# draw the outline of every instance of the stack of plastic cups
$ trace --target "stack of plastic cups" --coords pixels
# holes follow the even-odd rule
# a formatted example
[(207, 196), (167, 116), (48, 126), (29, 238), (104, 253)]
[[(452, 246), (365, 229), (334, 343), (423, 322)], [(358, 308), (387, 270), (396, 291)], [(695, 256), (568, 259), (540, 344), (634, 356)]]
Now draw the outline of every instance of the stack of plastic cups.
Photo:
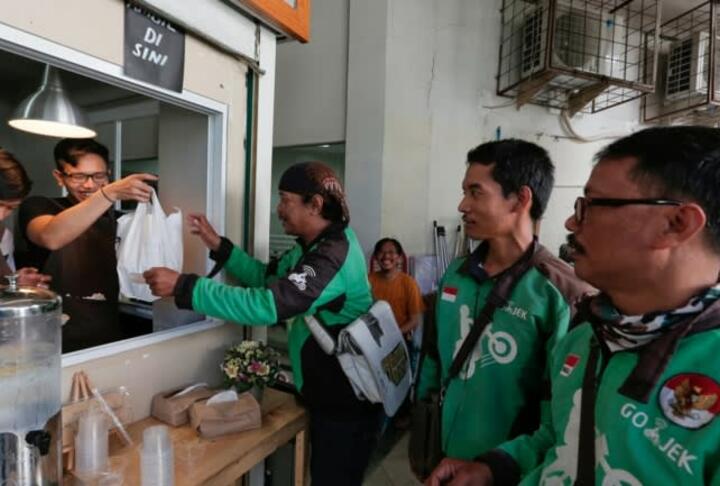
[(76, 470), (79, 475), (86, 477), (101, 473), (107, 469), (108, 461), (108, 433), (109, 425), (105, 415), (99, 411), (91, 411), (81, 417), (79, 421), (79, 427), (75, 443), (75, 452)]
[(174, 482), (174, 459), (173, 450), (167, 427), (162, 425), (145, 428), (143, 435), (143, 445), (141, 451), (141, 482), (142, 486), (173, 486)]

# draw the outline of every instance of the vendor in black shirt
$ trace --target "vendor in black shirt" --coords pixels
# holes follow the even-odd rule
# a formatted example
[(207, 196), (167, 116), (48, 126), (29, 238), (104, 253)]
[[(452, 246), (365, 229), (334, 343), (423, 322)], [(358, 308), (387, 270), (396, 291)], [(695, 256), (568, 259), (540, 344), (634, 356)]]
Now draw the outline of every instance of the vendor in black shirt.
[(56, 166), (53, 175), (59, 185), (67, 190), (67, 197), (51, 198), (39, 196), (30, 197), (20, 205), (19, 222), (21, 233), (28, 247), (27, 253), (21, 257), (23, 265), (35, 267), (52, 277), (50, 287), (63, 297), (63, 312), (71, 318), (63, 327), (63, 353), (122, 339), (117, 306), (119, 287), (116, 266), (115, 240), (116, 236), (116, 215), (112, 205), (119, 200), (149, 201), (152, 189), (145, 181), (157, 180), (156, 176), (148, 174), (134, 174), (114, 182), (110, 182), (107, 148), (91, 139), (63, 139), (55, 146), (54, 155)]

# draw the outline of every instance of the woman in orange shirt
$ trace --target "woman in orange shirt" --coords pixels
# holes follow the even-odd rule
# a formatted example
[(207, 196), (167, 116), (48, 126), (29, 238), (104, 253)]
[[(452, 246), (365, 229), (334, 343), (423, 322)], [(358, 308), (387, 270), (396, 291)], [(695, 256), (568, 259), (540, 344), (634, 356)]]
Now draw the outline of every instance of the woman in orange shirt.
[[(424, 306), (419, 288), (413, 277), (401, 270), (402, 265), (405, 255), (402, 246), (395, 238), (382, 238), (376, 243), (373, 254), (373, 259), (378, 263), (380, 270), (369, 273), (369, 278), (374, 299), (387, 301), (390, 305), (397, 323), (405, 338), (410, 356), (411, 366), (414, 372), (417, 353), (413, 346), (412, 339), (413, 330), (419, 325)], [(409, 403), (407, 399), (396, 415), (395, 426), (401, 429), (407, 428), (409, 424)], [(387, 427), (390, 419), (386, 419), (383, 429)]]
[(376, 243), (373, 253), (373, 257), (380, 267), (379, 271), (370, 273), (369, 278), (374, 298), (378, 300), (386, 300), (392, 308), (395, 319), (407, 342), (411, 339), (413, 330), (418, 326), (424, 308), (419, 288), (413, 277), (401, 270), (402, 263), (405, 256), (402, 246), (395, 238), (383, 238)]

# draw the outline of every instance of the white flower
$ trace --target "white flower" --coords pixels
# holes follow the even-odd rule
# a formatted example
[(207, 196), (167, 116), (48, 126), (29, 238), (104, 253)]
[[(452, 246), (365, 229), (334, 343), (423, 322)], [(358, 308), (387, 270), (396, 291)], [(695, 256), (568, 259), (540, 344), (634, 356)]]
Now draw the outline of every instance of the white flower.
[(224, 363), (222, 368), (227, 377), (231, 379), (236, 379), (239, 371), (239, 365), (236, 359), (232, 359)]

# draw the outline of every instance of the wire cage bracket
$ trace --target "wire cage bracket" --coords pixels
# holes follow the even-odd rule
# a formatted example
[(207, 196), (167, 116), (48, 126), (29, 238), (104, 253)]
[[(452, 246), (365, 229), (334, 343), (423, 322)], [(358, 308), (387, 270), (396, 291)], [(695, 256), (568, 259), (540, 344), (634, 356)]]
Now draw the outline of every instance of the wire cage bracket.
[(516, 98), (518, 107), (528, 103), (566, 110), (573, 114), (583, 111), (595, 113), (635, 99), (654, 91), (656, 55), (655, 49), (660, 21), (660, 4), (658, 0), (503, 0), (500, 51), (497, 80), (497, 95)]
[(720, 14), (720, 5), (714, 1), (708, 1), (698, 4), (665, 22), (659, 27), (658, 44), (658, 88), (655, 93), (643, 99), (642, 108), (643, 122), (665, 124), (698, 124), (716, 126), (720, 123), (720, 81), (717, 76), (720, 59), (718, 21)]

